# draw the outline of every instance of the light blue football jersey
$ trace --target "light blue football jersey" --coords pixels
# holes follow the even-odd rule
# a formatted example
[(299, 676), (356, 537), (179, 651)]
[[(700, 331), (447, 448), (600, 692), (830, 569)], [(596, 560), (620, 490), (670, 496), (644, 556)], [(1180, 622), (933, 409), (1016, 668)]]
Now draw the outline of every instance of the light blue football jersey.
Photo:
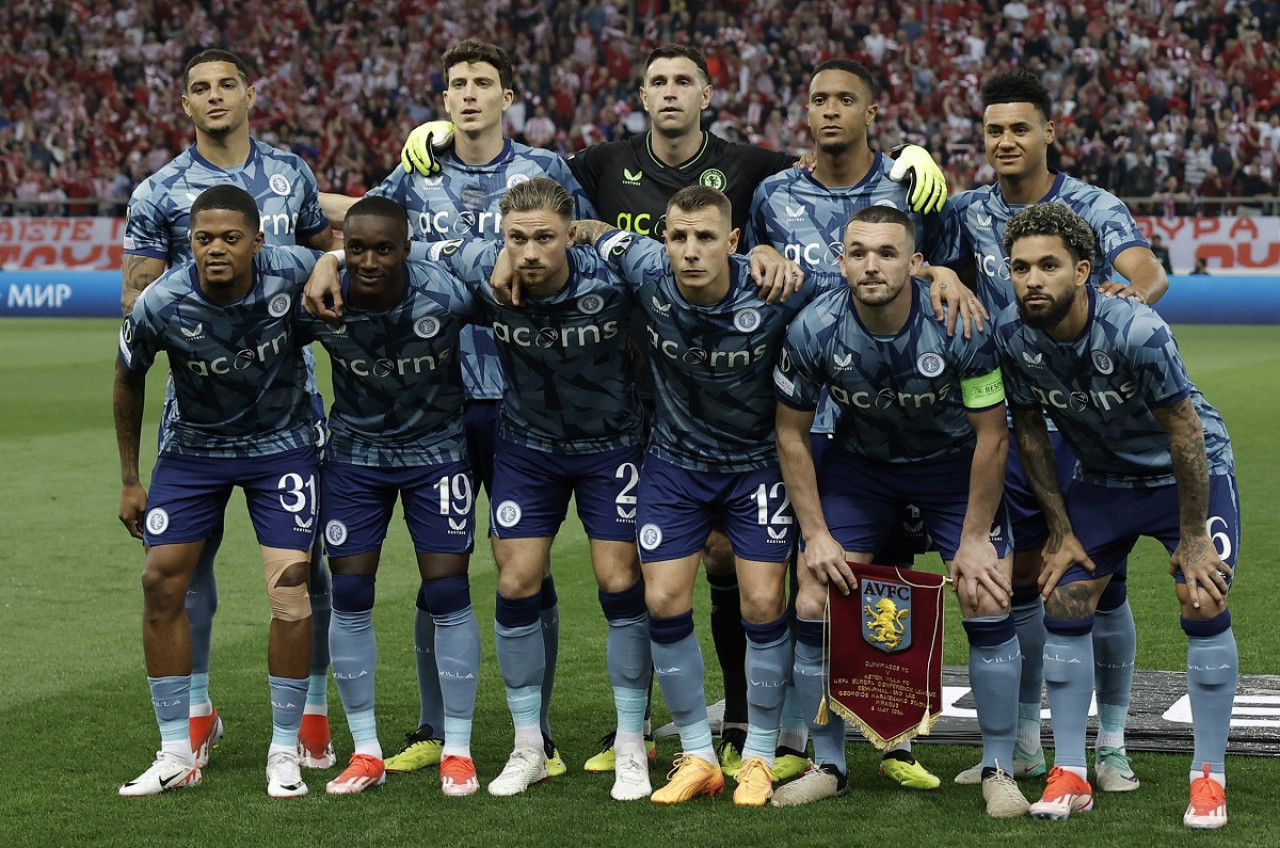
[[(935, 320), (929, 307), (927, 283), (920, 279), (910, 283), (911, 311), (902, 329), (891, 337), (872, 334), (862, 323), (852, 303), (852, 294), (846, 287), (823, 294), (803, 310), (791, 324), (775, 374), (775, 393), (780, 402), (801, 410), (814, 410), (823, 387), (841, 410), (834, 443), (837, 448), (868, 459), (892, 463), (932, 459), (972, 449), (976, 441), (962, 394), (961, 381), (991, 375), (999, 370), (996, 349), (991, 334), (976, 334), (967, 341), (960, 332), (948, 338), (944, 325)], [(971, 410), (999, 406), (1002, 395), (996, 392), (989, 403), (971, 401)]]
[(1169, 440), (1152, 411), (1190, 397), (1202, 421), (1210, 474), (1233, 472), (1233, 456), (1227, 431), (1219, 413), (1206, 401), (1188, 377), (1171, 330), (1153, 309), (1130, 299), (1105, 298), (1089, 287), (1090, 319), (1078, 338), (1058, 342), (1043, 330), (1028, 328), (1018, 317), (1016, 303), (1000, 314), (995, 332), (1010, 406), (1044, 408), (1077, 457), (1076, 476), (1103, 485), (1122, 487), (1162, 486), (1175, 483)]
[(199, 289), (194, 262), (184, 262), (171, 269), (143, 291), (121, 329), (118, 355), (129, 370), (146, 372), (160, 351), (167, 353), (179, 413), (163, 431), (160, 452), (221, 457), (264, 456), (316, 444), (305, 369), (293, 313), (319, 253), (302, 247), (265, 246), (253, 261), (253, 285), (244, 297), (230, 304), (215, 304)]
[[(933, 261), (942, 240), (942, 219), (939, 214), (921, 215), (911, 210), (908, 202), (909, 186), (889, 178), (893, 161), (876, 151), (872, 166), (865, 177), (854, 186), (831, 188), (819, 182), (806, 170), (795, 168), (780, 172), (762, 181), (754, 193), (744, 237), (744, 246), (748, 249), (760, 244), (769, 245), (804, 269), (807, 285), (831, 288), (846, 284), (838, 263), (843, 251), (844, 230), (850, 218), (860, 210), (873, 205), (887, 205), (904, 212), (912, 221), (916, 230), (917, 250)], [(823, 399), (819, 404), (812, 432), (827, 434), (836, 432), (837, 406)]]
[[(1007, 222), (1026, 205), (1011, 205), (1005, 199), (998, 182), (960, 194), (949, 200), (943, 212), (945, 222), (942, 250), (934, 264), (951, 265), (973, 259), (977, 272), (976, 292), (993, 318), (1012, 302), (1014, 297), (1009, 271), (1009, 262), (1002, 245)], [(1116, 276), (1112, 261), (1123, 251), (1132, 247), (1149, 247), (1149, 243), (1139, 230), (1136, 221), (1122, 201), (1104, 190), (1062, 173), (1058, 173), (1050, 190), (1039, 202), (1060, 202), (1082, 217), (1094, 231), (1096, 238), (1096, 253), (1092, 263), (1091, 285), (1095, 287)]]
[(488, 282), (502, 244), (494, 241), (452, 241), (433, 244), (427, 255), (474, 288), (492, 330), (504, 372), (509, 377), (502, 402), (501, 438), (540, 451), (572, 455), (594, 454), (640, 444), (642, 420), (636, 387), (627, 382), (627, 340), (634, 303), (627, 285), (588, 246), (576, 246), (568, 251), (569, 279), (561, 290), (545, 297), (524, 296), (519, 308), (499, 305)]
[(648, 449), (654, 455), (681, 468), (695, 471), (740, 472), (766, 467), (777, 462), (774, 440), (774, 402), (770, 378), (789, 322), (819, 291), (819, 286), (805, 286), (784, 303), (767, 304), (759, 298), (749, 275), (749, 259), (740, 255), (729, 256), (731, 277), (729, 293), (718, 303), (706, 306), (689, 303), (680, 292), (662, 243), (622, 231), (610, 231), (597, 244), (601, 256), (626, 279), (648, 319), (649, 359), (656, 386), (654, 426)]
[[(576, 219), (595, 219), (595, 210), (564, 161), (552, 151), (527, 146), (507, 139), (499, 155), (489, 163), (473, 165), (462, 162), (451, 148), (440, 156), (441, 172), (429, 177), (397, 167), (369, 193), (388, 197), (407, 209), (413, 240), (441, 241), (460, 238), (501, 239), (500, 198), (512, 187), (535, 177), (548, 177), (563, 185), (574, 199)], [(503, 398), (503, 377), (491, 333), (483, 327), (470, 327), (463, 334), (463, 379), (468, 398), (497, 400)]]
[(307, 164), (297, 155), (251, 139), (249, 158), (238, 168), (224, 169), (208, 162), (192, 146), (135, 188), (129, 203), (124, 239), (124, 253), (165, 260), (171, 267), (191, 257), (189, 234), (191, 204), (205, 189), (222, 184), (238, 185), (255, 198), (261, 217), (261, 227), (266, 244), (291, 245), (325, 230), (330, 225), (319, 205), (316, 179)]
[[(348, 308), (342, 323), (334, 326), (299, 311), (299, 335), (304, 342), (315, 340), (326, 348), (331, 359), (334, 399), (328, 420), (330, 434), (324, 456), (348, 464), (372, 467), (414, 467), (461, 461), (467, 456), (462, 414), (464, 397), (458, 344), (462, 329), (480, 316), (473, 290), (433, 263), (411, 260), (404, 265), (406, 284), (401, 300), (389, 309), (365, 311)], [(342, 274), (344, 297), (350, 283), (349, 274)]]

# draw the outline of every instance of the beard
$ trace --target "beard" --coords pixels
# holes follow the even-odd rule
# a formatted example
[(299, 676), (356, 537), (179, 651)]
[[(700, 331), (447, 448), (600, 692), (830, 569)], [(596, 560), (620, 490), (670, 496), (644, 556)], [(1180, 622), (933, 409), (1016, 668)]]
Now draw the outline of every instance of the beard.
[(844, 154), (852, 147), (852, 142), (848, 141), (831, 141), (818, 144), (819, 150), (828, 155), (837, 156)]
[(1020, 318), (1026, 326), (1037, 329), (1050, 329), (1062, 322), (1070, 312), (1073, 304), (1071, 298), (1060, 300), (1051, 298), (1046, 306), (1038, 308), (1033, 312), (1029, 310), (1019, 298), (1017, 302), (1017, 308)]

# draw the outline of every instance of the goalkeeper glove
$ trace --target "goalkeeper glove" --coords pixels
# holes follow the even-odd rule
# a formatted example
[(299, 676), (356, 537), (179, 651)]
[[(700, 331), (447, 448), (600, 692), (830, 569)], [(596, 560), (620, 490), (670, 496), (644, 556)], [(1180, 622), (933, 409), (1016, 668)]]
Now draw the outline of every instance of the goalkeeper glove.
[(442, 169), (437, 153), (449, 147), (452, 142), (455, 127), (453, 123), (442, 120), (424, 123), (415, 128), (408, 137), (402, 149), (402, 164), (406, 173), (417, 172), (425, 176), (434, 175)]
[(945, 175), (925, 149), (916, 145), (900, 145), (891, 154), (895, 161), (889, 177), (897, 182), (906, 179), (908, 190), (908, 201), (912, 210), (921, 214), (940, 212), (948, 196)]

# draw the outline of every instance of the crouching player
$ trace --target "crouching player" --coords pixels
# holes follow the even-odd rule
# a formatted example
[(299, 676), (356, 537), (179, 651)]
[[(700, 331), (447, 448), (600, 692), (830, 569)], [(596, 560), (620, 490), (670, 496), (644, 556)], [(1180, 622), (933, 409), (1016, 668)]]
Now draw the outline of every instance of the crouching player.
[[(318, 253), (301, 247), (263, 247), (259, 211), (253, 197), (237, 186), (221, 185), (202, 191), (190, 208), (190, 237), (193, 262), (176, 265), (140, 294), (121, 332), (113, 401), (123, 484), (119, 517), (133, 536), (145, 540), (143, 642), (152, 701), (161, 735), (161, 750), (148, 770), (119, 788), (122, 796), (144, 796), (201, 783), (188, 729), (193, 647), (184, 597), (207, 537), (220, 524), (232, 487), (243, 487), (261, 550), (271, 610), (268, 655), (272, 732), (267, 762), (268, 795), (277, 798), (298, 797), (308, 792), (299, 772), (298, 733), (307, 692), (313, 637), (308, 587), (309, 555), (315, 531), (317, 456), (306, 369), (296, 337), (293, 312)], [(139, 482), (138, 455), (147, 371), (160, 351), (168, 352), (178, 412), (162, 440), (149, 494)]]
[[(1227, 598), (1239, 545), (1239, 510), (1231, 445), (1222, 419), (1189, 379), (1168, 326), (1155, 312), (1137, 300), (1105, 298), (1088, 284), (1096, 240), (1085, 220), (1061, 204), (1036, 204), (1013, 216), (1003, 234), (1016, 301), (999, 315), (996, 334), (1022, 459), (1050, 529), (1040, 583), (1046, 595), (1044, 673), (1048, 692), (1056, 755), (1044, 794), (1030, 809), (1034, 817), (1058, 819), (1093, 808), (1093, 796), (1086, 772), (1085, 723), (1094, 683), (1093, 617), (1099, 598), (1111, 580), (1125, 577), (1128, 556), (1139, 536), (1153, 536), (1169, 550), (1183, 628), (1188, 637), (1187, 682), (1192, 708), (1194, 741), (1189, 804), (1182, 821), (1188, 828), (1213, 829), (1226, 825), (1225, 752), (1239, 663)], [(1040, 409), (1046, 410), (1078, 460), (1073, 480), (1064, 497), (1054, 466), (1054, 455)]]
[[(1008, 433), (996, 350), (990, 336), (948, 337), (929, 313), (927, 289), (912, 277), (924, 260), (915, 249), (915, 228), (908, 217), (893, 207), (870, 206), (854, 214), (844, 231), (841, 267), (849, 285), (816, 299), (792, 324), (775, 376), (778, 453), (806, 545), (797, 600), (797, 637), (794, 677), (803, 715), (813, 717), (826, 690), (823, 672), (823, 618), (828, 585), (846, 595), (856, 586), (846, 561), (871, 562), (906, 504), (915, 504), (954, 581), (970, 646), (969, 668), (983, 740), (983, 791), (988, 814), (999, 818), (1025, 815), (1029, 805), (1007, 772), (1013, 754), (1020, 652), (1009, 608), (1012, 565), (1002, 493)], [(834, 717), (825, 725), (810, 724), (817, 768), (777, 792), (774, 805), (796, 805), (846, 793), (845, 723)], [(835, 439), (820, 470), (815, 470), (809, 434), (820, 393), (825, 386), (840, 410)]]
[[(435, 652), (444, 707), (444, 743), (439, 774), (445, 796), (470, 796), (479, 786), (469, 747), (480, 660), (479, 632), (470, 599), (467, 571), (474, 533), (474, 488), (462, 424), (463, 393), (458, 336), (477, 311), (471, 290), (434, 264), (410, 260), (406, 210), (388, 198), (368, 196), (350, 207), (343, 226), (346, 269), (340, 283), (346, 308), (342, 323), (333, 326), (299, 311), (301, 341), (318, 341), (328, 351), (333, 367), (334, 400), (321, 481), (321, 522), (333, 577), (333, 615), (330, 638), (334, 674), (355, 746), (349, 766), (326, 786), (330, 794), (355, 794), (385, 781), (385, 766), (377, 734), (374, 696), (377, 653), (372, 614), (381, 549), (397, 498), (401, 499), (435, 633)], [(327, 257), (321, 260), (328, 272), (333, 264)]]

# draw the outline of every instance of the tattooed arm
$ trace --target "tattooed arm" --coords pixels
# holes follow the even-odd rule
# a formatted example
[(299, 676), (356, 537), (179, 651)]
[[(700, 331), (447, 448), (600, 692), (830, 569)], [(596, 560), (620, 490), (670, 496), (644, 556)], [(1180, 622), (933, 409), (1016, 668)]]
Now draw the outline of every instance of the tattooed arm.
[(1069, 519), (1057, 474), (1053, 449), (1042, 412), (1037, 408), (1014, 408), (1012, 415), (1022, 463), (1048, 526), (1049, 534), (1042, 551), (1043, 567), (1038, 581), (1044, 600), (1048, 601), (1063, 574), (1074, 564), (1078, 564), (1092, 575), (1094, 564), (1075, 535)]
[(1179, 543), (1171, 558), (1171, 570), (1182, 570), (1194, 608), (1201, 607), (1200, 591), (1204, 590), (1217, 607), (1224, 608), (1228, 585), (1225, 578), (1233, 573), (1231, 568), (1222, 562), (1208, 533), (1207, 525), (1209, 493), (1209, 478), (1202, 423), (1189, 397), (1173, 405), (1152, 412), (1169, 437), (1174, 475), (1177, 481), (1180, 510), (1179, 520), (1180, 536)]
[(574, 243), (580, 245), (594, 245), (597, 240), (606, 233), (617, 228), (602, 221), (582, 219), (572, 222), (575, 232)]
[(126, 255), (123, 260), (122, 281), (122, 295), (121, 302), (123, 314), (127, 316), (131, 313), (136, 300), (143, 290), (163, 274), (167, 266), (165, 260), (137, 255)]

